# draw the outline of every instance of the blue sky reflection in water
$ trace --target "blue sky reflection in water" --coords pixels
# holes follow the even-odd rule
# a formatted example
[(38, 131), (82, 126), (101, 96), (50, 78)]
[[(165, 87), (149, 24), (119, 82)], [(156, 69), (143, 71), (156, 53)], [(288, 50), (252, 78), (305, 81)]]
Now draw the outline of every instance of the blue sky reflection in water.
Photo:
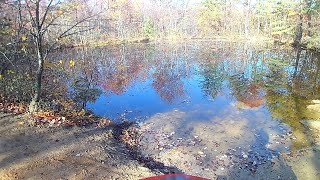
[[(203, 106), (204, 109), (210, 109), (213, 113), (217, 114), (229, 105), (237, 105), (237, 99), (233, 96), (233, 92), (230, 86), (230, 79), (233, 76), (240, 76), (247, 79), (246, 81), (251, 81), (257, 76), (253, 71), (258, 71), (262, 74), (265, 68), (260, 56), (255, 59), (245, 59), (253, 55), (241, 51), (241, 45), (235, 46), (234, 52), (224, 52), (220, 53), (201, 44), (193, 45), (191, 44), (186, 47), (180, 47), (176, 45), (148, 45), (144, 48), (152, 48), (156, 52), (148, 59), (142, 60), (133, 63), (147, 63), (148, 65), (143, 68), (140, 73), (148, 75), (141, 81), (140, 74), (134, 76), (128, 84), (119, 84), (120, 87), (112, 87), (124, 89), (121, 93), (115, 92), (116, 90), (108, 89), (100, 96), (96, 102), (88, 104), (88, 108), (92, 110), (97, 114), (115, 119), (130, 119), (141, 118), (163, 112), (174, 110), (182, 110), (186, 111)], [(134, 50), (134, 47), (127, 47), (127, 52), (125, 52), (127, 57), (126, 61), (130, 61), (130, 51), (142, 51), (139, 49)], [(264, 108), (262, 100), (253, 108), (255, 112), (259, 108)], [(130, 69), (134, 64), (127, 65), (124, 61), (123, 67)], [(239, 88), (247, 85), (245, 84), (239, 84)], [(270, 53), (267, 51), (260, 54), (265, 54)], [(125, 73), (130, 70), (124, 70)], [(112, 77), (116, 82), (119, 82)], [(247, 104), (241, 103), (245, 106)]]
[[(209, 42), (194, 42), (175, 44), (145, 44), (121, 45), (113, 47), (95, 48), (80, 48), (57, 55), (56, 59), (76, 59), (78, 66), (73, 70), (74, 78), (83, 77), (90, 80), (95, 86), (103, 91), (96, 101), (87, 103), (87, 108), (99, 115), (111, 118), (116, 121), (129, 120), (137, 120), (143, 122), (157, 121), (155, 117), (166, 115), (172, 120), (180, 114), (184, 119), (177, 125), (173, 121), (171, 125), (178, 129), (189, 128), (196, 133), (195, 127), (204, 125), (224, 128), (224, 124), (235, 121), (238, 127), (241, 119), (243, 124), (241, 131), (250, 131), (254, 134), (276, 134), (280, 136), (285, 132), (297, 134), (297, 140), (294, 144), (295, 147), (303, 147), (309, 145), (310, 143), (304, 132), (304, 128), (299, 121), (305, 119), (317, 119), (316, 113), (307, 108), (313, 100), (319, 99), (319, 70), (318, 57), (313, 53), (291, 49), (271, 48), (243, 43)], [(278, 148), (283, 149), (291, 144), (286, 143)], [(300, 60), (295, 59), (300, 52)], [(166, 125), (170, 124), (169, 120)]]

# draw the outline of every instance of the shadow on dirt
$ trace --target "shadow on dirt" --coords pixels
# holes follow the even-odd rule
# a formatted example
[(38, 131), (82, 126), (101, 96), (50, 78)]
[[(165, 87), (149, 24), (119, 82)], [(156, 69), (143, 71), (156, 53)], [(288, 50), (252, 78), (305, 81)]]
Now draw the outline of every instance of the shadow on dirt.
[[(145, 167), (157, 173), (168, 174), (175, 173), (179, 174), (183, 174), (183, 171), (176, 167), (172, 166), (168, 166), (164, 165), (164, 163), (157, 161), (153, 158), (144, 156), (139, 150), (137, 147), (135, 147), (127, 145), (126, 147), (128, 148), (130, 152), (129, 154), (132, 159), (136, 160)], [(121, 139), (121, 137), (123, 134), (123, 132), (133, 126), (135, 126), (135, 123), (133, 122), (126, 122), (116, 125), (113, 126), (113, 136), (120, 142), (118, 143), (123, 143)]]

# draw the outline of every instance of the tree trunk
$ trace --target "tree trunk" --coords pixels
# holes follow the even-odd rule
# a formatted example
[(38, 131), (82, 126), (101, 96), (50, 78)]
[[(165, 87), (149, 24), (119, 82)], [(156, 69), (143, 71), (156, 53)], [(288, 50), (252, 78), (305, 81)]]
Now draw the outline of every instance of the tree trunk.
[(35, 94), (29, 106), (29, 112), (33, 113), (39, 110), (39, 103), (41, 95), (42, 80), (43, 70), (44, 59), (43, 54), (42, 39), (42, 35), (40, 34), (38, 34), (37, 43), (37, 52), (38, 68), (36, 74), (35, 92)]
[(304, 0), (307, 2), (305, 2), (308, 9), (307, 12), (307, 34), (310, 38), (312, 36), (311, 27), (311, 21), (312, 19), (310, 10), (311, 6), (311, 1), (309, 0)]
[(244, 22), (245, 20), (244, 25), (245, 37), (248, 38), (249, 38), (250, 30), (250, 5), (251, 1), (250, 0), (246, 0), (245, 5), (245, 18)]
[(40, 0), (37, 0), (35, 4), (36, 4), (35, 13), (34, 24), (36, 33), (35, 37), (36, 43), (37, 52), (38, 68), (36, 73), (35, 92), (34, 96), (29, 106), (29, 112), (31, 113), (35, 112), (39, 110), (39, 104), (41, 93), (41, 88), (43, 69), (44, 58), (43, 53), (43, 46), (42, 42), (43, 40), (42, 27), (42, 23), (40, 20)]
[(295, 35), (294, 43), (292, 43), (296, 46), (300, 44), (301, 42), (303, 32), (302, 25), (303, 21), (303, 17), (302, 14), (299, 14), (299, 17), (296, 28)]
[(297, 77), (296, 76), (298, 72), (299, 60), (300, 62), (301, 48), (299, 47), (298, 46), (297, 51), (296, 59), (295, 66), (293, 76), (293, 77)]
[(307, 34), (310, 38), (312, 36), (311, 27), (311, 15), (309, 12), (307, 15), (307, 22), (308, 20), (307, 24), (308, 30), (307, 29)]

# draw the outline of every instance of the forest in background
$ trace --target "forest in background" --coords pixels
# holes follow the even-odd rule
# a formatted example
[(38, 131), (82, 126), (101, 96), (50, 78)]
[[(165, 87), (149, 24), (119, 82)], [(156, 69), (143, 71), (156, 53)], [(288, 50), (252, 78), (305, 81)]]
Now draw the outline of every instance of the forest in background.
[[(320, 23), (319, 8), (320, 2), (316, 0), (207, 0), (200, 1), (188, 0), (69, 0), (65, 1), (43, 0), (39, 4), (40, 17), (45, 17), (45, 40), (49, 43), (57, 41), (61, 44), (76, 45), (104, 45), (109, 42), (117, 40), (128, 41), (137, 41), (143, 39), (168, 39), (172, 40), (187, 39), (206, 39), (219, 37), (230, 39), (238, 38), (272, 40), (280, 42), (291, 42), (302, 43), (311, 47), (319, 47), (320, 35)], [(33, 1), (15, 0), (3, 0), (0, 4), (1, 14), (0, 30), (1, 36), (1, 52), (11, 48), (12, 44), (17, 43), (24, 44), (33, 39), (30, 31), (34, 14), (36, 8)], [(61, 32), (69, 29), (68, 34), (64, 34), (60, 38)]]

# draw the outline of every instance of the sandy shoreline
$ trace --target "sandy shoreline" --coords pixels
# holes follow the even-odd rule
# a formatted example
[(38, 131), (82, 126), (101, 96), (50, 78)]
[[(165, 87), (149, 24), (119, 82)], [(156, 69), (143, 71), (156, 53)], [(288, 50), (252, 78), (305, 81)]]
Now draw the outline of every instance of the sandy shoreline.
[[(148, 168), (132, 156), (130, 150), (126, 146), (115, 139), (112, 134), (112, 127), (106, 128), (82, 127), (60, 128), (47, 128), (29, 127), (24, 124), (23, 117), (0, 113), (0, 179), (138, 179), (163, 173)], [(308, 149), (283, 155), (269, 163), (264, 164), (258, 168), (254, 174), (241, 166), (236, 166), (218, 173), (216, 172), (206, 178), (217, 179), (320, 179), (320, 150), (319, 146), (315, 146)], [(181, 154), (175, 154), (178, 161)], [(165, 165), (175, 166), (175, 162)]]

